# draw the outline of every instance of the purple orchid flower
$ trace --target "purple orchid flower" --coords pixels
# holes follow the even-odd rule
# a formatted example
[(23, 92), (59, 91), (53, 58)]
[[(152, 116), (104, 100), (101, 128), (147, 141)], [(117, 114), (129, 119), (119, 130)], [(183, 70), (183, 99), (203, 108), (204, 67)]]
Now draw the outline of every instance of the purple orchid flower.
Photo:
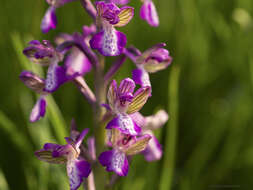
[(149, 25), (153, 27), (155, 27), (159, 26), (159, 18), (157, 13), (156, 8), (152, 0), (142, 0), (144, 1), (142, 6), (140, 10), (140, 15), (141, 19), (146, 20)]
[(147, 100), (150, 95), (150, 87), (143, 87), (139, 89), (133, 94), (135, 86), (135, 84), (133, 80), (129, 78), (125, 78), (127, 79), (122, 80), (118, 88), (115, 80), (113, 80), (109, 88), (107, 97), (111, 111), (115, 116), (107, 125), (106, 128), (107, 129), (117, 128), (118, 129), (123, 133), (131, 135), (137, 135), (141, 132), (141, 128), (133, 121), (129, 115), (138, 111), (143, 107)]
[(149, 135), (152, 137), (148, 144), (146, 148), (142, 153), (147, 161), (155, 161), (161, 159), (163, 153), (161, 144), (160, 144), (158, 140), (155, 136), (153, 132), (153, 130), (157, 129), (161, 127), (167, 122), (168, 118), (168, 114), (163, 110), (159, 110), (155, 115), (145, 117), (143, 116), (138, 112), (135, 113), (131, 115), (131, 117), (138, 125), (142, 127), (142, 133), (140, 134), (144, 135), (148, 134)]
[(70, 137), (66, 137), (65, 139), (67, 143), (66, 145), (61, 145), (49, 143), (46, 143), (42, 149), (38, 151), (35, 152), (35, 154), (39, 160), (55, 164), (66, 164), (68, 177), (69, 177), (70, 186), (70, 190), (77, 190), (80, 186), (83, 181), (83, 179), (88, 177), (91, 171), (91, 167), (89, 163), (80, 156), (80, 145), (81, 145), (84, 138), (88, 132), (88, 129), (84, 129), (77, 139), (75, 140)]
[(55, 12), (57, 8), (61, 7), (62, 6), (67, 3), (74, 1), (76, 0), (46, 0), (47, 2), (50, 6), (47, 10), (42, 20), (41, 25), (41, 29), (43, 33), (47, 33), (48, 32), (52, 29), (55, 29), (57, 25), (57, 20)]
[(126, 25), (132, 18), (134, 14), (134, 9), (131, 7), (125, 6), (121, 8), (119, 8), (113, 3), (105, 3), (104, 1), (100, 1), (96, 3), (97, 13), (97, 25), (101, 26), (101, 28), (102, 28), (100, 32), (94, 35), (90, 42), (90, 44), (91, 48), (96, 49), (103, 55), (106, 56), (116, 56), (121, 54), (126, 44), (127, 39), (126, 38), (125, 34), (122, 33), (116, 30), (114, 27), (121, 27)]
[(135, 64), (137, 67), (137, 69), (134, 69), (132, 73), (133, 79), (135, 83), (141, 85), (142, 87), (146, 86), (150, 86), (151, 88), (151, 81), (150, 83), (149, 73), (154, 73), (161, 70), (165, 69), (170, 65), (172, 61), (172, 57), (169, 55), (169, 51), (163, 48), (163, 47), (167, 45), (163, 43), (156, 45), (142, 53), (137, 49), (135, 48), (129, 48), (129, 50), (126, 50), (125, 53)]
[(91, 65), (87, 58), (80, 55), (79, 52), (73, 51), (68, 57), (65, 62), (64, 66), (59, 66), (58, 63), (63, 60), (63, 54), (56, 51), (49, 41), (43, 40), (42, 44), (38, 41), (35, 40), (30, 42), (30, 46), (24, 49), (23, 53), (33, 62), (37, 63), (44, 66), (49, 66), (47, 73), (46, 79), (43, 79), (33, 73), (28, 71), (24, 71), (20, 74), (20, 78), (25, 84), (27, 86), (34, 91), (40, 95), (39, 99), (32, 110), (30, 117), (30, 121), (33, 122), (38, 121), (42, 117), (44, 117), (46, 109), (46, 101), (45, 97), (49, 94), (55, 91), (63, 84), (68, 81), (72, 80), (77, 77), (85, 74), (91, 69)]
[(110, 138), (110, 142), (112, 145), (112, 150), (106, 151), (101, 153), (99, 157), (99, 160), (102, 165), (105, 166), (107, 171), (110, 172), (114, 171), (117, 175), (122, 176), (126, 176), (128, 173), (129, 164), (128, 163), (127, 156), (131, 156), (136, 154), (144, 150), (146, 147), (151, 137), (150, 135), (143, 135), (139, 137), (128, 135), (122, 133), (117, 129), (113, 129), (109, 131), (111, 131)]

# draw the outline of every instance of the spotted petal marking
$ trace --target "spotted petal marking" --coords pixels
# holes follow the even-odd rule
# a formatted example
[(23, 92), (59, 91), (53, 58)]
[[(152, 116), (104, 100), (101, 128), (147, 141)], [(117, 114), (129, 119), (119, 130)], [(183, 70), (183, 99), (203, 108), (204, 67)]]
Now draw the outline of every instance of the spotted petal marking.
[(151, 89), (150, 87), (145, 87), (141, 88), (137, 91), (135, 92), (134, 97), (131, 103), (128, 108), (127, 113), (130, 114), (134, 113), (138, 111), (143, 107), (147, 100), (150, 95)]
[(124, 7), (124, 9), (123, 7), (118, 15), (119, 19), (119, 22), (113, 26), (120, 27), (124, 26), (133, 18), (134, 14), (134, 9), (131, 7)]

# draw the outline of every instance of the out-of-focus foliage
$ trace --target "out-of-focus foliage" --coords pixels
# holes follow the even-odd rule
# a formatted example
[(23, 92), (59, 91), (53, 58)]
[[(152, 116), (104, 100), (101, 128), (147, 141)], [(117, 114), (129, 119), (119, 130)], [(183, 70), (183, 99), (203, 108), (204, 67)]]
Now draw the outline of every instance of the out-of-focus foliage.
[[(152, 75), (153, 95), (144, 108), (144, 114), (151, 114), (159, 108), (166, 108), (170, 115), (170, 121), (162, 130), (156, 131), (162, 142), (165, 153), (162, 161), (146, 164), (142, 156), (137, 156), (132, 162), (129, 176), (119, 181), (115, 189), (152, 190), (156, 189), (165, 190), (171, 189), (182, 190), (192, 189), (197, 190), (231, 187), (245, 190), (252, 189), (253, 163), (253, 66), (253, 0), (154, 0), (160, 17), (160, 28), (151, 28), (138, 17), (141, 2), (132, 0), (131, 5), (135, 6), (135, 15), (133, 20), (122, 30), (127, 34), (128, 42), (143, 50), (159, 42), (166, 42), (174, 60), (172, 65), (166, 70)], [(90, 119), (92, 114), (87, 103), (72, 83), (62, 86), (54, 95), (55, 102), (51, 96), (49, 111), (44, 119), (35, 124), (30, 124), (27, 119), (36, 98), (34, 94), (19, 81), (18, 76), (23, 69), (31, 69), (37, 72), (42, 72), (39, 68), (28, 61), (22, 54), (22, 49), (30, 39), (46, 39), (53, 40), (54, 36), (60, 32), (68, 32), (81, 31), (82, 25), (89, 24), (91, 20), (77, 1), (56, 10), (59, 23), (57, 29), (45, 35), (40, 32), (40, 21), (47, 7), (45, 0), (1, 0), (0, 13), (0, 53), (1, 57), (0, 82), (1, 89), (0, 116), (0, 190), (25, 190), (68, 189), (68, 183), (64, 167), (50, 165), (41, 162), (35, 158), (33, 152), (38, 149), (46, 142), (61, 142), (63, 136), (67, 134), (71, 118), (75, 117), (79, 128), (91, 127), (92, 123)], [(119, 79), (129, 76), (134, 65), (128, 60), (115, 78)], [(92, 73), (85, 78), (92, 87)], [(105, 62), (109, 67), (112, 57)]]

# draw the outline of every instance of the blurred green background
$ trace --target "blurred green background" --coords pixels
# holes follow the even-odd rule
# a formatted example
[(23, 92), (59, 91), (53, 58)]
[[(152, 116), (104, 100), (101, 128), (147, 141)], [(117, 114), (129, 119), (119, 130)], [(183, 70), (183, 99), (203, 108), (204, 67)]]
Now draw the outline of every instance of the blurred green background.
[[(153, 94), (151, 98), (142, 110), (143, 114), (150, 115), (160, 108), (166, 109), (169, 113), (170, 117), (169, 123), (156, 133), (162, 143), (165, 153), (161, 161), (146, 164), (141, 155), (135, 156), (131, 165), (128, 177), (120, 180), (114, 189), (153, 190), (182, 190), (235, 189), (250, 190), (253, 186), (253, 128), (252, 124), (253, 102), (253, 14), (253, 0), (154, 0), (160, 17), (160, 26), (156, 28), (151, 28), (139, 18), (139, 9), (142, 2), (133, 0), (130, 4), (135, 7), (135, 15), (133, 20), (120, 30), (127, 34), (129, 45), (133, 44), (142, 51), (159, 42), (166, 42), (169, 50), (174, 59), (172, 64), (168, 69), (152, 75)], [(18, 78), (21, 71), (25, 69), (34, 70), (41, 72), (40, 68), (31, 63), (22, 55), (22, 51), (27, 42), (32, 39), (46, 39), (53, 40), (56, 35), (61, 32), (71, 33), (75, 31), (81, 31), (81, 26), (90, 24), (91, 20), (81, 7), (79, 2), (73, 2), (57, 10), (58, 25), (57, 29), (46, 34), (42, 34), (40, 30), (40, 22), (48, 6), (44, 0), (1, 0), (0, 7), (0, 55), (1, 59), (0, 80), (1, 91), (0, 116), (0, 190), (44, 190), (48, 189), (63, 190), (68, 189), (68, 183), (64, 166), (50, 165), (37, 160), (33, 152), (38, 149), (46, 142), (53, 142), (62, 143), (62, 137), (68, 134), (71, 119), (75, 117), (79, 129), (86, 127), (91, 127), (91, 111), (88, 104), (83, 98), (74, 85), (70, 83), (63, 85), (49, 100), (49, 106), (45, 118), (34, 124), (29, 123), (28, 119), (32, 107), (36, 100), (36, 95), (23, 85)], [(128, 60), (117, 75), (117, 79), (130, 76), (134, 65)], [(86, 76), (87, 81), (92, 86), (92, 73)], [(112, 59), (108, 59), (106, 65), (110, 65)]]

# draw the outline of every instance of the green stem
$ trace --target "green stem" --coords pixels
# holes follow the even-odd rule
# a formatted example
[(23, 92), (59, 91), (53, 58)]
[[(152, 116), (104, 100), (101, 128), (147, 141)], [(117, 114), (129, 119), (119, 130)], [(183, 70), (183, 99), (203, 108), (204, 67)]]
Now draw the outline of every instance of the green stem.
[(174, 174), (175, 163), (176, 149), (177, 135), (178, 121), (178, 89), (179, 83), (180, 69), (178, 66), (174, 66), (171, 71), (169, 81), (169, 103), (168, 110), (170, 115), (170, 119), (168, 123), (168, 127), (166, 129), (166, 135), (164, 149), (164, 155), (163, 164), (162, 168), (163, 168), (161, 177), (160, 186), (160, 190), (170, 190), (172, 187), (173, 178)]
[[(103, 122), (101, 122), (104, 114), (104, 110), (101, 106), (101, 104), (105, 102), (106, 98), (103, 73), (104, 67), (104, 57), (100, 56), (99, 59), (99, 64), (96, 68), (95, 71), (95, 75), (94, 79), (95, 83), (95, 88), (96, 104), (94, 108), (94, 130), (95, 142), (97, 158), (102, 151), (103, 151), (105, 143), (104, 138), (105, 140), (105, 127)], [(107, 179), (107, 175), (103, 168), (97, 163), (95, 164), (94, 165), (94, 175), (96, 188), (103, 189), (105, 186)]]

